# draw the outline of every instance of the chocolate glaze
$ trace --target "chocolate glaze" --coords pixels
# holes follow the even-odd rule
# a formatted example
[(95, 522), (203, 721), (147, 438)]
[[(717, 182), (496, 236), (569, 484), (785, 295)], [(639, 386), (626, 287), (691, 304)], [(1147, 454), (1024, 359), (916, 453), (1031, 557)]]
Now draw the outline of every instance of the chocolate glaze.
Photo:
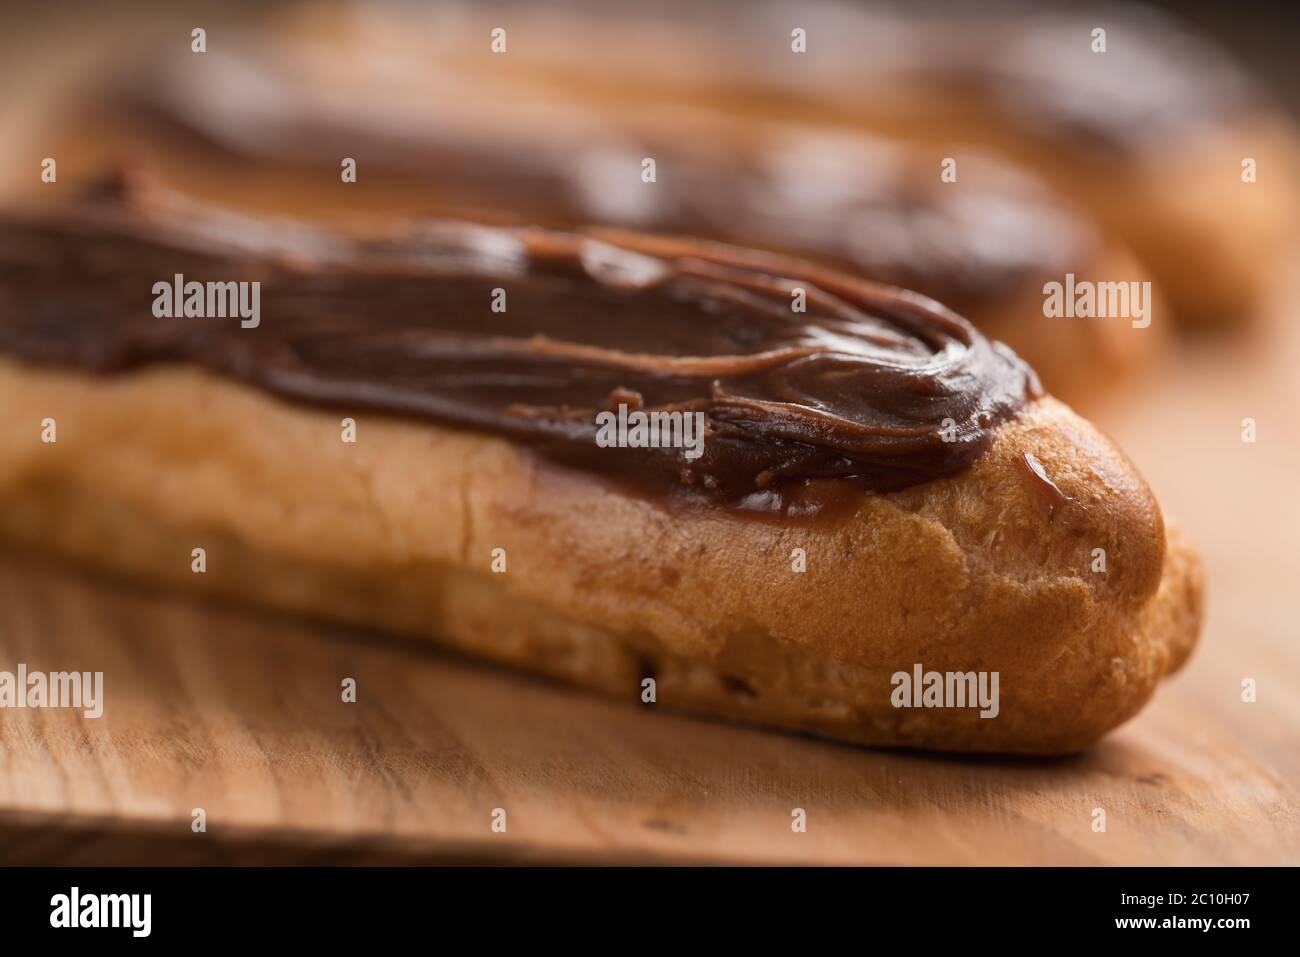
[(1055, 522), (1060, 518), (1067, 527), (1076, 534), (1081, 535), (1087, 531), (1088, 525), (1087, 507), (1062, 491), (1049, 475), (1041, 461), (1032, 452), (1024, 452), (1019, 460), (1025, 473), (1038, 497), (1047, 504), (1049, 521)]
[[(928, 299), (782, 258), (725, 247), (627, 234), (591, 236), (433, 221), (369, 237), (240, 217), (169, 195), (128, 202), (112, 195), (58, 212), (0, 217), (0, 350), (33, 362), (71, 365), (107, 375), (159, 363), (191, 363), (292, 400), (353, 411), (377, 411), (506, 436), (568, 465), (630, 479), (658, 490), (763, 510), (794, 509), (808, 483), (848, 479), (843, 488), (888, 490), (959, 473), (986, 447), (995, 429), (1040, 390), (1032, 371), (1003, 345), (986, 340), (969, 323)], [(649, 410), (702, 412), (707, 424), (702, 457), (689, 461), (681, 448), (603, 448), (596, 445), (596, 414), (620, 403)], [(188, 281), (261, 281), (261, 325), (242, 329), (237, 318), (154, 318), (152, 285), (178, 273)], [(807, 313), (791, 311), (793, 288), (807, 290)], [(507, 312), (490, 310), (496, 287), (507, 290)]]

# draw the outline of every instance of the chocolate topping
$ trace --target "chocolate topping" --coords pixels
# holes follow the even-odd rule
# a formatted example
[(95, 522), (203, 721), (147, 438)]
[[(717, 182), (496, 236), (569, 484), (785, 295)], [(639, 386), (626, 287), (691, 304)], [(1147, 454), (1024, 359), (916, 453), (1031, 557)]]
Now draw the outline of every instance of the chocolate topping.
[[(852, 479), (852, 486), (886, 491), (960, 472), (987, 446), (994, 428), (1040, 391), (1032, 371), (1003, 345), (985, 340), (969, 323), (930, 300), (775, 256), (714, 245), (618, 233), (597, 236), (431, 221), (379, 235), (333, 232), (292, 223), (248, 219), (170, 196), (127, 203), (111, 196), (50, 214), (0, 217), (0, 350), (33, 362), (74, 365), (97, 373), (118, 373), (156, 363), (191, 363), (300, 402), (405, 416), (507, 436), (566, 464), (628, 478), (656, 488), (759, 509), (786, 509), (802, 488), (823, 479)], [(621, 406), (630, 411), (703, 413), (703, 454), (693, 458), (683, 449), (598, 446), (597, 414)], [(185, 282), (260, 282), (260, 323), (245, 329), (238, 318), (155, 318), (155, 283), (172, 285), (178, 273)], [(791, 308), (802, 288), (807, 312)]]

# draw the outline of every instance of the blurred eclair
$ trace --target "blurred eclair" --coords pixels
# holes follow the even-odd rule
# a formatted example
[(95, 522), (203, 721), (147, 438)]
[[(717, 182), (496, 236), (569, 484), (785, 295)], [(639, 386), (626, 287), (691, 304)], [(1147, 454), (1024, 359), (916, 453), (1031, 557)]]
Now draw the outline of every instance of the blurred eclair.
[[(294, 30), (321, 32), (373, 48), (402, 47), (414, 58), (499, 82), (634, 114), (675, 102), (728, 115), (783, 120), (900, 138), (958, 162), (969, 149), (985, 150), (1031, 168), (1090, 214), (1136, 254), (1160, 290), (1167, 315), (1186, 328), (1204, 330), (1239, 328), (1259, 312), (1296, 242), (1300, 203), (1300, 137), (1273, 95), (1220, 47), (1168, 13), (1136, 5), (1102, 4), (1075, 11), (999, 3), (928, 6), (775, 0), (742, 3), (672, 0), (654, 5), (574, 2), (545, 5), (493, 1), (439, 5), (397, 16), (383, 4), (354, 3), (338, 14), (302, 18)], [(504, 31), (505, 53), (492, 51), (495, 30)]]

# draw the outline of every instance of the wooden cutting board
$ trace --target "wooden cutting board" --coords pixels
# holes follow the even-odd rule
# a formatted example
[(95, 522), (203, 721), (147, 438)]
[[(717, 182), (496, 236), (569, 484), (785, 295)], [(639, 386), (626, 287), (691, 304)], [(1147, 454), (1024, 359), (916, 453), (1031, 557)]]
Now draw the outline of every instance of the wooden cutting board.
[[(55, 710), (0, 710), (0, 862), (785, 862), (927, 864), (1300, 864), (1300, 619), (1297, 615), (1300, 451), (1295, 409), (1300, 408), (1300, 323), (1277, 321), (1249, 344), (1184, 350), (1144, 385), (1118, 395), (1102, 417), (1205, 552), (1210, 585), (1208, 632), (1192, 662), (1141, 715), (1083, 756), (1053, 761), (966, 758), (871, 751), (656, 712), (652, 706), (601, 700), (441, 654), (423, 645), (148, 592), (24, 555), (0, 554), (0, 668), (103, 671), (108, 709), (98, 721)], [(1248, 676), (1258, 683), (1258, 702), (1242, 703), (1239, 685)], [(1241, 418), (1257, 418), (1259, 441), (1241, 442)], [(356, 678), (357, 702), (341, 701), (341, 681)], [(793, 808), (807, 812), (807, 833), (791, 831)], [(193, 809), (205, 810), (206, 832), (191, 830)], [(1091, 830), (1095, 808), (1106, 811), (1106, 832)], [(505, 810), (506, 832), (491, 830), (496, 808)]]

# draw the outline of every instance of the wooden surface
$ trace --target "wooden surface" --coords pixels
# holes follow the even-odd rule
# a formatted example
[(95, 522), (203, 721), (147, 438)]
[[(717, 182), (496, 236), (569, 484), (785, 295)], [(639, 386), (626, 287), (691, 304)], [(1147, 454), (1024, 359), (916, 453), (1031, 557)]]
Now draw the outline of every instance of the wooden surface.
[[(0, 711), (0, 862), (367, 862), (470, 861), (992, 863), (1300, 863), (1300, 654), (1295, 603), (1300, 594), (1297, 327), (1283, 296), (1272, 325), (1248, 344), (1184, 350), (1143, 387), (1119, 394), (1101, 416), (1204, 550), (1210, 582), (1208, 631), (1190, 666), (1140, 716), (1087, 754), (1063, 761), (997, 760), (876, 752), (657, 713), (650, 706), (593, 699), (406, 643), (132, 588), (25, 555), (0, 554), (0, 668), (104, 671), (107, 711), (98, 721), (65, 711)], [(358, 679), (358, 703), (339, 700), (343, 677)], [(1240, 441), (1244, 416), (1258, 419), (1258, 443)], [(1244, 677), (1258, 681), (1258, 703), (1239, 700)], [(791, 832), (794, 807), (807, 810), (807, 833)], [(207, 812), (207, 833), (189, 829), (195, 806)], [(491, 832), (491, 813), (506, 809), (507, 833)], [(1092, 811), (1107, 813), (1107, 832), (1091, 831)]]

